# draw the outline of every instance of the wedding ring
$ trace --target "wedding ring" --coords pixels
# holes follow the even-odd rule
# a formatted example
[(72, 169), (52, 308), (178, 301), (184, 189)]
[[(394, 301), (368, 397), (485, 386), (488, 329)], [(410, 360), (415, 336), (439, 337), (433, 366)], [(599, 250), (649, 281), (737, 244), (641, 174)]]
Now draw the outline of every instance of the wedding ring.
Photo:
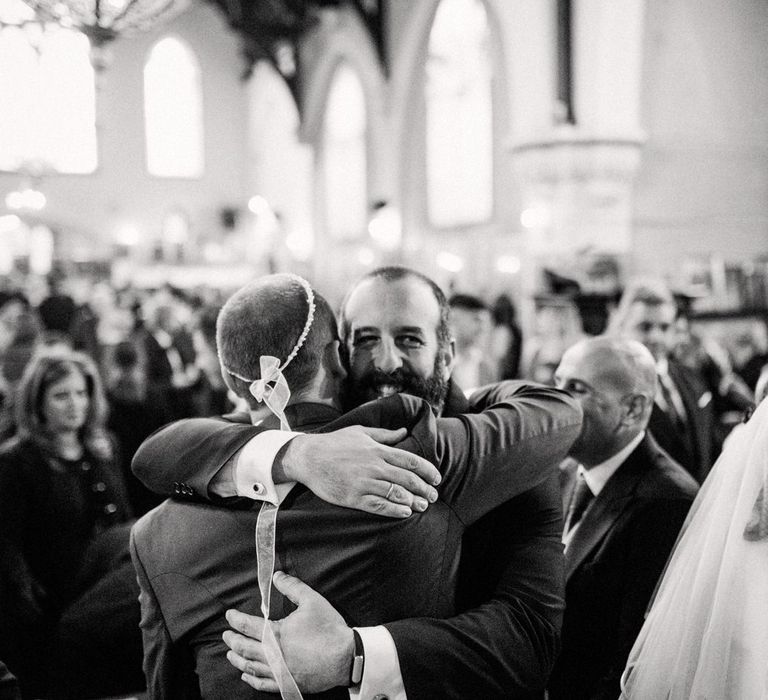
[(389, 500), (392, 493), (395, 488), (395, 484), (391, 482), (390, 481), (390, 485), (385, 497), (386, 500)]

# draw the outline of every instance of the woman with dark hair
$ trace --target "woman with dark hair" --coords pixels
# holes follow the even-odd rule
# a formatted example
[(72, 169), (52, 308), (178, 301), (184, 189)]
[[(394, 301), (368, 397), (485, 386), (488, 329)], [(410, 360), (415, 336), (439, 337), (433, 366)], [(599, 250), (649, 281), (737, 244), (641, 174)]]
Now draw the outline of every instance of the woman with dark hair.
[[(112, 694), (137, 687), (119, 687), (135, 673), (141, 681), (140, 662), (134, 672), (123, 665), (141, 657), (136, 586), (127, 550), (131, 513), (111, 441), (105, 429), (106, 403), (96, 365), (86, 355), (66, 350), (47, 350), (33, 356), (21, 377), (15, 404), (17, 434), (0, 447), (0, 655), (19, 678), (24, 692), (47, 697), (84, 697)], [(50, 660), (50, 668), (41, 668)]]

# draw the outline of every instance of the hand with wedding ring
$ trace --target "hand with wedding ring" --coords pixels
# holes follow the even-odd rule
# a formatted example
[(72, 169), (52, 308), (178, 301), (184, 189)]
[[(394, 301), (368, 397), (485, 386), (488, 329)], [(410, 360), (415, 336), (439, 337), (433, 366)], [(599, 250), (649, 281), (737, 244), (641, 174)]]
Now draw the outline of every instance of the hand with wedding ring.
[(395, 518), (409, 517), (414, 511), (422, 512), (437, 499), (436, 485), (440, 483), (441, 475), (435, 466), (417, 455), (392, 446), (406, 438), (406, 429), (392, 430), (354, 426), (324, 434), (300, 435), (289, 441), (277, 457), (285, 474), (290, 480), (300, 482), (325, 501), (337, 505)]
[[(284, 618), (270, 622), (279, 642), (285, 661), (299, 688), (304, 693), (319, 693), (334, 687), (348, 684), (351, 662), (354, 652), (353, 633), (342, 617), (324, 597), (298, 579), (282, 572), (274, 572), (273, 585), (296, 606), (295, 610)], [(226, 659), (242, 673), (241, 679), (255, 689), (266, 692), (279, 693), (279, 688), (268, 663), (262, 640), (264, 618), (229, 609), (225, 616), (232, 629), (223, 632), (223, 640), (229, 648)]]

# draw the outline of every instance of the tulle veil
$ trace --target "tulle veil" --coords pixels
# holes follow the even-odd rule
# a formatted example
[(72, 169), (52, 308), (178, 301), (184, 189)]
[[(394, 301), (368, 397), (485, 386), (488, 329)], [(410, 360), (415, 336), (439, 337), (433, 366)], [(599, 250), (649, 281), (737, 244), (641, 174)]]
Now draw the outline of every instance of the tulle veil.
[(622, 700), (768, 700), (768, 399), (762, 401), (747, 424), (739, 425), (729, 437), (721, 455), (694, 502), (658, 588), (650, 612), (630, 654), (622, 680)]

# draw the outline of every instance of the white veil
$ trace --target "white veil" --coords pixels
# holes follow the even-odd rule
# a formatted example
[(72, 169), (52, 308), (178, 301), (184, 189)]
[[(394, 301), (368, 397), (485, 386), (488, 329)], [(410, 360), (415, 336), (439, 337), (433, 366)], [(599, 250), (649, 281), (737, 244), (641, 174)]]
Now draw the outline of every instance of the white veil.
[(695, 500), (672, 555), (647, 618), (631, 652), (622, 681), (622, 698), (637, 700), (751, 700), (768, 699), (768, 400), (763, 400), (748, 423), (737, 427), (728, 439), (725, 448)]

